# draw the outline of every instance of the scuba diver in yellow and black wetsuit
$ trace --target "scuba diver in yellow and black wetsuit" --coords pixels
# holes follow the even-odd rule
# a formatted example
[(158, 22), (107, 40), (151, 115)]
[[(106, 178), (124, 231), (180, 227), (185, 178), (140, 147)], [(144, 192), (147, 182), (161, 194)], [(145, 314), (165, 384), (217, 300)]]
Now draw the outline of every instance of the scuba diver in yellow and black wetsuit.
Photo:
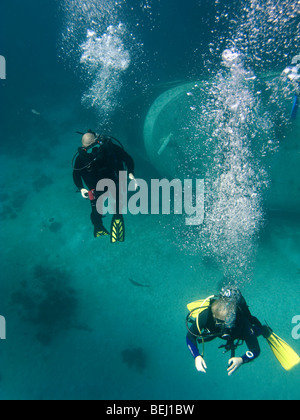
[[(119, 188), (119, 172), (127, 169), (130, 179), (134, 181), (134, 162), (131, 156), (126, 152), (121, 144), (115, 138), (108, 136), (100, 136), (90, 130), (82, 136), (82, 145), (79, 149), (73, 160), (73, 179), (76, 186), (81, 193), (82, 197), (86, 199), (90, 199), (92, 208), (91, 219), (94, 229), (94, 237), (111, 236), (111, 242), (124, 242), (125, 238), (125, 228), (123, 216), (119, 207), (119, 198), (118, 194)], [(116, 209), (116, 213), (113, 219), (110, 234), (103, 225), (103, 216), (97, 210), (97, 201), (101, 194), (96, 191), (96, 185), (103, 179), (108, 179), (114, 182), (117, 186)]]
[[(223, 339), (226, 343), (219, 348), (225, 348), (225, 351), (231, 351), (231, 357), (228, 364), (228, 375), (230, 376), (239, 369), (242, 365), (253, 361), (259, 357), (261, 351), (258, 340), (258, 336), (263, 336), (268, 342), (277, 359), (286, 370), (290, 370), (300, 362), (299, 356), (295, 353), (293, 349), (275, 334), (270, 327), (262, 325), (258, 319), (252, 316), (245, 300), (240, 292), (237, 288), (230, 288), (228, 289), (223, 289), (219, 296), (210, 296), (209, 298), (192, 303), (188, 307), (190, 312), (187, 318), (187, 325), (188, 329), (187, 340), (188, 347), (195, 360), (196, 369), (200, 372), (206, 373), (207, 366), (204, 357), (204, 344), (217, 338)], [(236, 357), (236, 349), (246, 341), (249, 350), (242, 357)], [(198, 343), (203, 344), (203, 352), (200, 354), (198, 347)]]

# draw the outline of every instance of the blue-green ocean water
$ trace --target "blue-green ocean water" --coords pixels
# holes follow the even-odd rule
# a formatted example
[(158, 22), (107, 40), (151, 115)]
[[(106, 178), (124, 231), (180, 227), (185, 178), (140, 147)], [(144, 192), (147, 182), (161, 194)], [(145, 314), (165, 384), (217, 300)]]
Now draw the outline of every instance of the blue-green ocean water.
[[(178, 400), (299, 399), (299, 367), (287, 373), (281, 367), (262, 338), (262, 355), (254, 363), (244, 366), (230, 379), (226, 374), (228, 355), (221, 354), (216, 341), (206, 348), (207, 375), (198, 374), (185, 343), (187, 303), (217, 293), (225, 274), (233, 275), (255, 316), (266, 321), (300, 353), (300, 342), (292, 336), (292, 319), (299, 314), (300, 246), (300, 170), (300, 121), (288, 121), (292, 105), (290, 93), (281, 88), (281, 73), (299, 52), (299, 3), (295, 0), (245, 0), (241, 1), (171, 0), (94, 0), (38, 1), (2, 0), (0, 8), (0, 54), (7, 59), (7, 80), (1, 80), (0, 148), (1, 186), (0, 209), (0, 314), (6, 318), (6, 340), (0, 340), (0, 399), (63, 399), (173, 399)], [(79, 197), (72, 182), (71, 160), (80, 144), (80, 136), (74, 133), (92, 128), (119, 137), (136, 161), (136, 176), (147, 180), (164, 176), (149, 158), (144, 147), (143, 126), (149, 108), (160, 94), (182, 82), (211, 80), (209, 99), (218, 97), (209, 109), (220, 130), (213, 133), (214, 144), (223, 147), (210, 149), (204, 174), (207, 184), (206, 222), (203, 228), (184, 228), (181, 216), (127, 215), (126, 220), (127, 235), (125, 244), (110, 245), (108, 238), (94, 239), (89, 217), (90, 205)], [(248, 138), (249, 121), (258, 131), (252, 140), (258, 150), (252, 154), (226, 143), (227, 136), (235, 141), (241, 134)], [(197, 105), (193, 117), (184, 122), (196, 143), (204, 127)], [(228, 48), (239, 52), (244, 63), (228, 69), (222, 64), (222, 52)], [(244, 107), (238, 115), (221, 94), (227, 90), (241, 96)], [(230, 213), (228, 202), (242, 202), (251, 194), (253, 213), (242, 205)], [(259, 85), (241, 82), (246, 70), (257, 76)], [(230, 184), (219, 182), (233, 170)], [(243, 162), (243, 172), (235, 164), (240, 157)], [(151, 287), (138, 287), (131, 280)], [(194, 162), (184, 168), (189, 174)], [(242, 114), (253, 109), (256, 113)]]

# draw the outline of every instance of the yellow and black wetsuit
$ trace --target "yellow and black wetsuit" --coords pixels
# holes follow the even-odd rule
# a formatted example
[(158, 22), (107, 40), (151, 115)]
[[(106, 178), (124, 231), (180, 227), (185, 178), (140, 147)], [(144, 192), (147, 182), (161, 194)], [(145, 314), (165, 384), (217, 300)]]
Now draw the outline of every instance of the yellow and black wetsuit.
[(191, 353), (194, 358), (198, 357), (200, 354), (197, 343), (197, 337), (200, 337), (199, 327), (201, 331), (209, 331), (209, 334), (202, 336), (205, 343), (213, 340), (218, 337), (221, 338), (223, 337), (232, 341), (239, 340), (245, 341), (248, 347), (248, 350), (244, 356), (241, 356), (244, 362), (247, 363), (256, 359), (260, 354), (260, 346), (257, 338), (262, 334), (262, 325), (256, 318), (252, 316), (245, 302), (242, 309), (238, 307), (235, 325), (232, 329), (225, 331), (222, 327), (217, 325), (213, 317), (212, 311), (210, 307), (201, 312), (198, 317), (198, 327), (196, 320), (192, 325), (187, 336), (187, 344)]

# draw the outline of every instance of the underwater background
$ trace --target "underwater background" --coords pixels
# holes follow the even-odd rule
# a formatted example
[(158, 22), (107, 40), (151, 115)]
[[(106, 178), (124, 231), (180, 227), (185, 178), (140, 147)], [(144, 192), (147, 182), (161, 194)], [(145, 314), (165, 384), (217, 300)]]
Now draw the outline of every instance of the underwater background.
[[(0, 396), (1, 400), (92, 399), (164, 399), (181, 400), (300, 399), (299, 366), (287, 373), (279, 365), (264, 339), (260, 340), (262, 353), (257, 361), (241, 368), (231, 379), (226, 375), (228, 355), (223, 355), (216, 341), (206, 347), (207, 375), (198, 374), (185, 343), (187, 303), (218, 293), (225, 277), (239, 286), (254, 316), (265, 321), (299, 353), (300, 342), (292, 337), (292, 318), (299, 315), (300, 245), (300, 119), (290, 119), (295, 86), (282, 73), (300, 51), (300, 6), (298, 0), (88, 0), (2, 0), (0, 8), (0, 54), (6, 58), (7, 80), (1, 80), (0, 148), (1, 186), (0, 211), (0, 314), (6, 318), (6, 340), (0, 340)], [(111, 245), (108, 238), (94, 239), (90, 216), (90, 205), (77, 194), (73, 183), (71, 161), (82, 140), (76, 132), (90, 129), (118, 137), (136, 161), (136, 177), (141, 179), (201, 177), (206, 183), (205, 220), (201, 227), (186, 227), (182, 216), (174, 215), (126, 215), (126, 243)], [(172, 142), (163, 150), (167, 137), (176, 137), (180, 154)]]

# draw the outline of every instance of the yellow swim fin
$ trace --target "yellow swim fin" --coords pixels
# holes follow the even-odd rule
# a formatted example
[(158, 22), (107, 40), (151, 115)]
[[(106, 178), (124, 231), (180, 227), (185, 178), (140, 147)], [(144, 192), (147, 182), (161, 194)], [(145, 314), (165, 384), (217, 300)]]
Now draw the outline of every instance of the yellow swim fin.
[(95, 233), (95, 237), (97, 238), (105, 236), (109, 236), (109, 233), (105, 230), (100, 230)]
[(216, 297), (213, 295), (209, 297), (208, 298), (196, 301), (191, 303), (187, 305), (187, 307), (190, 313), (190, 317), (194, 318), (196, 319), (200, 313), (207, 309), (211, 306), (212, 300), (212, 299)]
[(264, 337), (266, 338), (271, 349), (273, 353), (279, 362), (286, 371), (290, 371), (292, 369), (300, 363), (300, 359), (298, 355), (284, 340), (279, 337), (269, 328), (270, 333), (269, 337)]
[(118, 216), (114, 216), (111, 227), (111, 243), (122, 242), (126, 241), (125, 240), (125, 228), (124, 219), (122, 215)]
[(103, 225), (104, 224), (99, 225), (101, 226), (95, 227), (94, 232), (94, 237), (97, 238), (107, 236), (109, 236), (109, 233)]

